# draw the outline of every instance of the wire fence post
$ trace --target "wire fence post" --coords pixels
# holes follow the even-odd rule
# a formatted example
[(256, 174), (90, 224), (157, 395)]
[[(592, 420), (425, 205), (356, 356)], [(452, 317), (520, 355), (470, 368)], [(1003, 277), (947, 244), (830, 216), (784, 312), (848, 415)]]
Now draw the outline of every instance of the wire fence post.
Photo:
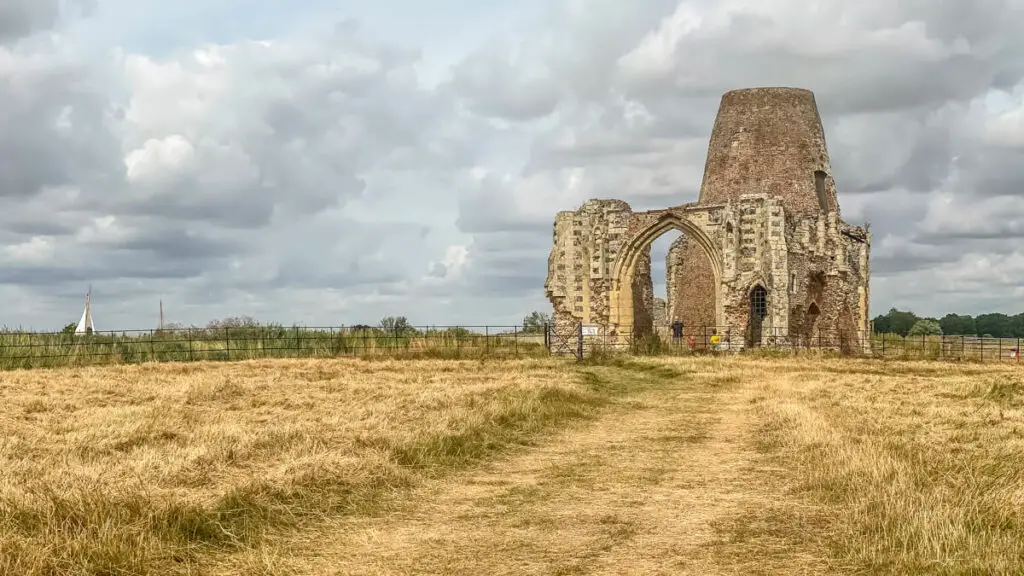
[(581, 360), (583, 359), (583, 354), (584, 350), (583, 343), (583, 325), (582, 320), (578, 323), (577, 332), (577, 358)]
[(230, 361), (231, 357), (230, 338), (229, 333), (230, 328), (225, 325), (225, 342), (227, 359)]
[(514, 345), (515, 355), (518, 357), (519, 354), (518, 341), (519, 326), (517, 324), (514, 328)]
[(485, 354), (489, 354), (489, 326), (485, 325)]

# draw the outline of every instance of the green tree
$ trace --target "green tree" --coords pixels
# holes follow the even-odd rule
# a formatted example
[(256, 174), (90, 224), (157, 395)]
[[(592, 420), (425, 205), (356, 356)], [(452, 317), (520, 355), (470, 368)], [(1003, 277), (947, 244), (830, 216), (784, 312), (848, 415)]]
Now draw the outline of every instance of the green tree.
[(1024, 338), (1024, 313), (1013, 316), (1010, 318), (1013, 335), (1013, 337), (1020, 338)]
[(77, 323), (71, 322), (64, 327), (61, 331), (61, 333), (66, 334), (74, 334), (77, 327)]
[(258, 327), (259, 323), (254, 319), (248, 316), (241, 316), (239, 317), (229, 317), (221, 319), (216, 319), (212, 320), (208, 323), (206, 328), (210, 330), (237, 329), (242, 328), (251, 328)]
[(900, 311), (895, 308), (891, 308), (889, 312), (885, 315), (874, 318), (875, 332), (880, 333), (893, 333), (902, 336), (906, 336), (910, 330), (920, 319), (917, 315), (910, 311)]
[(401, 335), (413, 333), (415, 330), (405, 316), (387, 316), (380, 321), (379, 326), (380, 329), (390, 335)]
[(987, 334), (999, 338), (1009, 338), (1015, 336), (1014, 329), (1014, 324), (1011, 318), (1005, 314), (999, 313), (991, 313), (977, 316), (975, 320), (978, 334)]
[(872, 319), (873, 328), (875, 333), (882, 334), (886, 334), (891, 333), (891, 323), (888, 315), (880, 315)]
[(534, 311), (523, 318), (523, 333), (543, 333), (545, 326), (551, 322), (551, 318), (548, 314), (537, 311)]
[(922, 318), (915, 323), (908, 332), (906, 336), (938, 336), (943, 334), (943, 331), (938, 320), (931, 318)]
[(977, 329), (974, 318), (970, 315), (961, 315), (949, 313), (940, 319), (939, 323), (944, 335), (968, 335), (973, 336), (977, 334)]

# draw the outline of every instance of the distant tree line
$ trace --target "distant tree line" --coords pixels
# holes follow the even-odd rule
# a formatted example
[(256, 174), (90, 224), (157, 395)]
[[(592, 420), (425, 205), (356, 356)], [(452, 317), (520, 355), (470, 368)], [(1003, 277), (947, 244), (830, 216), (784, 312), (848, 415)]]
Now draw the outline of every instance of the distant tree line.
[(938, 319), (931, 317), (919, 317), (911, 311), (903, 311), (892, 308), (888, 313), (874, 318), (874, 331), (878, 333), (897, 334), (901, 336), (938, 335), (956, 335), (1007, 338), (1024, 338), (1024, 313), (1011, 316), (1000, 313), (991, 313), (974, 316), (968, 315), (948, 314)]
[[(469, 335), (470, 331), (463, 327), (444, 327), (439, 329), (432, 327), (417, 327), (411, 324), (406, 316), (385, 316), (375, 326), (365, 325), (353, 325), (348, 328), (355, 331), (374, 331), (392, 335), (410, 336), (424, 334), (448, 333), (455, 335)], [(188, 326), (178, 323), (165, 323), (161, 330), (173, 331), (190, 329), (196, 331), (220, 331), (229, 330), (236, 332), (246, 329), (260, 329), (271, 328), (284, 329), (280, 324), (262, 324), (249, 316), (242, 316), (211, 320), (204, 328), (194, 325)], [(535, 311), (524, 317), (521, 324), (515, 327), (518, 332), (532, 334), (542, 334), (547, 324), (551, 322), (551, 315)], [(77, 322), (71, 322), (61, 330), (66, 334), (74, 334), (77, 326)]]

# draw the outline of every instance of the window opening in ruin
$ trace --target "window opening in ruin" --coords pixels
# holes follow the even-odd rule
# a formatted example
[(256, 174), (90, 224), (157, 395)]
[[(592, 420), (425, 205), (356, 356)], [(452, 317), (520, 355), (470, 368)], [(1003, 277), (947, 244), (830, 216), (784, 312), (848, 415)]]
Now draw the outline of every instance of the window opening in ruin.
[(828, 199), (826, 189), (826, 182), (827, 174), (823, 171), (818, 170), (814, 172), (816, 193), (821, 211), (826, 213), (828, 210)]
[(748, 346), (754, 347), (759, 346), (762, 340), (763, 330), (763, 322), (768, 313), (767, 300), (767, 291), (763, 286), (757, 285), (751, 290), (750, 297), (750, 306)]
[(651, 284), (654, 298), (656, 303), (652, 312), (653, 331), (663, 339), (670, 339), (674, 336), (671, 327), (673, 321), (670, 303), (672, 299), (669, 292), (674, 284), (669, 276), (675, 267), (669, 261), (672, 244), (682, 236), (681, 232), (673, 229), (666, 232), (653, 240), (651, 244)]
[(816, 303), (812, 302), (808, 308), (808, 312), (807, 310), (808, 315), (814, 316), (818, 316), (820, 313), (820, 311)]

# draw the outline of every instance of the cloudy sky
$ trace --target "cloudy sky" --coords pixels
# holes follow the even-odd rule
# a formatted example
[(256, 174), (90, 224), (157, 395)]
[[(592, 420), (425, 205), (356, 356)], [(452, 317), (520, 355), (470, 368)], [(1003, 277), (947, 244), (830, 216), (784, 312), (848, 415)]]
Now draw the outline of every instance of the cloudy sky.
[(261, 320), (314, 325), (373, 323), (386, 314), (401, 314), (420, 324), (511, 324), (533, 309), (548, 310), (543, 288), (553, 215), (593, 197), (617, 197), (642, 210), (696, 200), (713, 117), (722, 91), (749, 86), (788, 85), (814, 89), (822, 113), (845, 220), (871, 223), (873, 234), (872, 315), (896, 305), (923, 314), (1024, 310), (1024, 0), (945, 2), (926, 0), (630, 0), (379, 0), (374, 3), (339, 0), (0, 0), (0, 325), (55, 330), (76, 319), (91, 283), (98, 330), (153, 327), (162, 297), (169, 321), (202, 324), (212, 318), (246, 314)]

